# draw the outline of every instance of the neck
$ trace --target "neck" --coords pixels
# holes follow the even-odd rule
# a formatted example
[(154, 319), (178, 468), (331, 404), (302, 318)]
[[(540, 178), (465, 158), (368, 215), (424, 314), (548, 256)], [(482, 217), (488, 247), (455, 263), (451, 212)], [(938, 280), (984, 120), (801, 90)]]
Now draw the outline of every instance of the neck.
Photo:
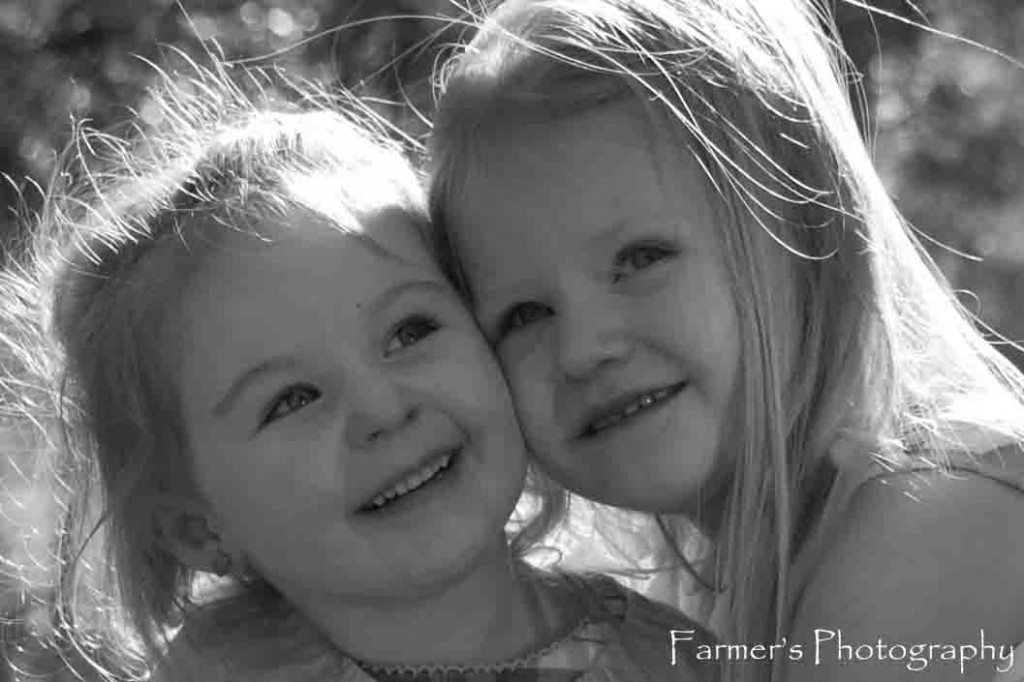
[(536, 579), (535, 573), (511, 558), (503, 535), (498, 543), (468, 570), (417, 595), (393, 600), (368, 600), (358, 602), (324, 599), (321, 595), (309, 600), (295, 599), (296, 603), (333, 644), (348, 655), (359, 660), (380, 665), (460, 665), (494, 662), (517, 657), (544, 644), (568, 625), (556, 615), (552, 596)]

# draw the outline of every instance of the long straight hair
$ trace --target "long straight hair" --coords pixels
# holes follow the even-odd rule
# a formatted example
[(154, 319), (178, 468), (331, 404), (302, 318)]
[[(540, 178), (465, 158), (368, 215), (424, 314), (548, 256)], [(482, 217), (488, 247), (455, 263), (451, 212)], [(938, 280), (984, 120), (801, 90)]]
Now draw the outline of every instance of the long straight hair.
[[(507, 0), (488, 17), (478, 17), (479, 32), (443, 73), (432, 139), (431, 207), (436, 227), (444, 230), (468, 173), (487, 156), (488, 140), (526, 120), (564, 120), (612, 102), (634, 100), (672, 130), (676, 151), (699, 161), (718, 196), (722, 219), (718, 227), (738, 309), (742, 341), (742, 376), (735, 423), (735, 464), (727, 492), (717, 501), (722, 522), (712, 532), (708, 571), (698, 576), (725, 604), (721, 636), (729, 642), (780, 642), (792, 614), (790, 567), (833, 479), (840, 451), (873, 459), (894, 470), (947, 465), (949, 453), (962, 448), (955, 425), (965, 423), (1022, 440), (1024, 379), (982, 336), (891, 202), (866, 149), (848, 98), (849, 68), (828, 13), (808, 0)], [(661, 518), (667, 536), (679, 548), (696, 532), (686, 518)], [(736, 677), (761, 675), (748, 664), (734, 667)], [(780, 281), (794, 292), (790, 298), (777, 288)]]

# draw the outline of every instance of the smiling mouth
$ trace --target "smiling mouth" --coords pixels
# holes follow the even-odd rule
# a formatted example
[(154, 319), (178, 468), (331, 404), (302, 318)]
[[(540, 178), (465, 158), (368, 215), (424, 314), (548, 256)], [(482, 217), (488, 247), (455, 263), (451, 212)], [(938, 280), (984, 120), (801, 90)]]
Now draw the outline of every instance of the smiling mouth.
[(461, 444), (443, 453), (440, 457), (433, 458), (426, 465), (379, 492), (367, 503), (360, 507), (359, 512), (374, 512), (386, 508), (442, 478), (451, 467), (463, 448)]
[(579, 438), (589, 438), (616, 426), (622, 422), (661, 404), (676, 396), (687, 386), (687, 381), (676, 384), (633, 395), (590, 420), (580, 434)]

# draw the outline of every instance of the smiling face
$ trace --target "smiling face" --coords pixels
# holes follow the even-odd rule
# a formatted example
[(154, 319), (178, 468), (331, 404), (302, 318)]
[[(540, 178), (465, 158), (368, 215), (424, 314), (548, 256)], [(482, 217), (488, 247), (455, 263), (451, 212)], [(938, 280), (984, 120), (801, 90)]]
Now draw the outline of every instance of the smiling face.
[(503, 526), (520, 492), (525, 469), (523, 444), (501, 373), (476, 325), (433, 262), (407, 215), (393, 209), (361, 214), (360, 235), (346, 234), (309, 213), (294, 212), (285, 220), (258, 226), (271, 243), (234, 236), (197, 274), (184, 293), (177, 343), (178, 379), (194, 477), (220, 535), (240, 550), (262, 576), (298, 602), (324, 597), (364, 601), (414, 595), (461, 574), (483, 552), (504, 547)]
[(739, 324), (717, 233), (722, 219), (712, 203), (716, 198), (696, 161), (673, 150), (680, 144), (631, 103), (620, 103), (560, 121), (508, 127), (481, 151), (453, 206), (447, 208), (451, 235), (474, 298), (475, 313), (496, 349), (510, 385), (531, 452), (554, 479), (580, 494), (609, 504), (654, 512), (687, 511), (719, 464), (740, 371)]

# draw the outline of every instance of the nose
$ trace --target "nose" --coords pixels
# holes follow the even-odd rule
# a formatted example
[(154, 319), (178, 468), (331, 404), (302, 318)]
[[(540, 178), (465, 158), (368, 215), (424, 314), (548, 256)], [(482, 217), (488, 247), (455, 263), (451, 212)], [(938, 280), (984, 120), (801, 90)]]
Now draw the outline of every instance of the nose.
[(348, 445), (354, 449), (365, 448), (385, 439), (415, 419), (417, 412), (416, 407), (410, 404), (401, 388), (387, 378), (366, 379), (352, 385), (346, 396), (351, 405), (345, 429), (345, 438)]
[(557, 349), (559, 369), (564, 376), (576, 380), (585, 379), (593, 372), (605, 366), (628, 356), (630, 345), (624, 311), (615, 302), (612, 295), (593, 290), (577, 292), (565, 297), (557, 318)]

